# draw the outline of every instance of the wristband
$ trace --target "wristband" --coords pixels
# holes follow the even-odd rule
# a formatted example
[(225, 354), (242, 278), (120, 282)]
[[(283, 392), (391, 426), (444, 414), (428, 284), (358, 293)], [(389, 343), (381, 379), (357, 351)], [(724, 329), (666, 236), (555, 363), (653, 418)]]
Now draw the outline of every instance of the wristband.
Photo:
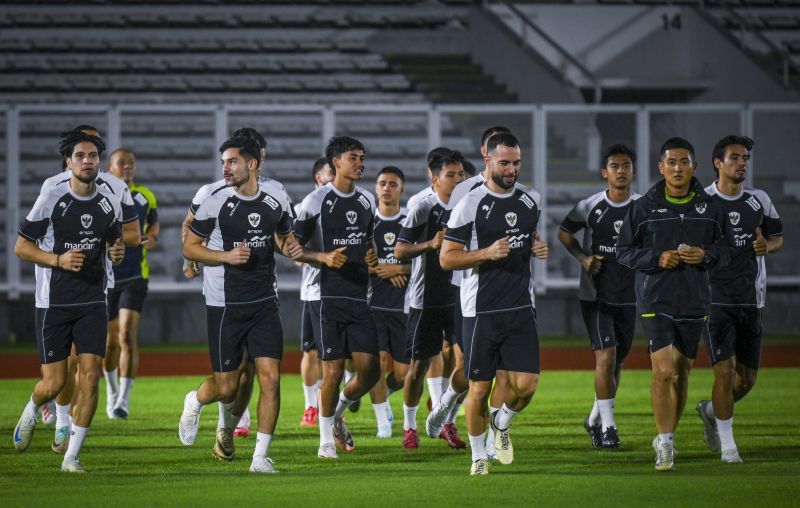
[(57, 254), (57, 260), (56, 258), (55, 268), (60, 268), (59, 264), (60, 260), (60, 254)]

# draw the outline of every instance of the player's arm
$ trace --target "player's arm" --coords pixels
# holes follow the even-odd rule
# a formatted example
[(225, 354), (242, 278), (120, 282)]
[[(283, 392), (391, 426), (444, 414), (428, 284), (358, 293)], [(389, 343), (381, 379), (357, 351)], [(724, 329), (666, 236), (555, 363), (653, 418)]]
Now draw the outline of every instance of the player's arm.
[(15, 246), (15, 253), (19, 258), (39, 265), (45, 267), (58, 268), (61, 261), (56, 253), (44, 251), (40, 249), (37, 243), (26, 238), (20, 235), (17, 239)]
[(411, 243), (398, 238), (394, 253), (396, 259), (411, 259), (432, 250), (436, 250), (441, 248), (444, 236), (444, 231), (440, 230), (433, 238), (427, 241)]
[(123, 231), (123, 235), (122, 239), (125, 246), (131, 247), (135, 247), (140, 245), (142, 241), (140, 230), (140, 224), (138, 219), (127, 223), (123, 224), (122, 231)]
[(579, 242), (574, 235), (560, 227), (557, 234), (559, 240), (569, 253), (579, 261), (583, 269), (588, 272), (594, 274), (598, 273), (602, 265), (603, 256), (595, 255), (587, 255), (583, 250)]
[(639, 224), (645, 220), (637, 210), (636, 203), (628, 211), (621, 226), (616, 246), (617, 253), (616, 258), (619, 263), (633, 270), (650, 271), (660, 268), (670, 269), (676, 267), (680, 262), (677, 250), (662, 251), (643, 246), (642, 237), (644, 225), (639, 228)]
[(277, 245), (281, 254), (290, 259), (296, 261), (300, 261), (303, 257), (304, 249), (296, 239), (291, 231), (284, 233), (280, 233), (276, 231), (275, 236)]
[[(186, 279), (191, 279), (195, 277), (199, 274), (199, 267), (195, 261), (184, 258), (183, 272)], [(181, 237), (182, 243), (185, 241), (189, 227), (194, 219), (194, 214), (191, 209), (188, 212), (181, 225)]]
[(506, 236), (495, 241), (488, 247), (472, 251), (465, 250), (465, 245), (456, 241), (445, 239), (442, 244), (439, 260), (443, 270), (460, 270), (474, 268), (487, 261), (504, 259), (510, 253), (509, 238)]
[(157, 209), (153, 207), (148, 213), (146, 224), (145, 232), (142, 238), (142, 243), (145, 248), (149, 250), (153, 250), (157, 244), (158, 237), (160, 233), (160, 225), (158, 218)]
[(187, 233), (183, 245), (183, 256), (190, 260), (211, 265), (218, 265), (224, 263), (234, 265), (238, 265), (246, 263), (250, 255), (250, 249), (246, 246), (244, 242), (229, 251), (219, 251), (210, 249), (204, 244), (205, 237), (198, 235), (191, 228)]

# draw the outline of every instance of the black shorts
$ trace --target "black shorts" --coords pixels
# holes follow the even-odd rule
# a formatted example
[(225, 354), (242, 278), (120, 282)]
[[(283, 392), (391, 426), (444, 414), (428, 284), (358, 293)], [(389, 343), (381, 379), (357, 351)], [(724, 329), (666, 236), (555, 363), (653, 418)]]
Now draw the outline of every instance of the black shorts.
[(712, 365), (735, 356), (736, 362), (754, 370), (758, 370), (760, 364), (762, 341), (762, 326), (761, 309), (753, 307), (718, 306), (713, 305), (703, 337)]
[(410, 358), (407, 353), (406, 328), (408, 317), (403, 311), (389, 311), (373, 309), (371, 310), (377, 331), (377, 338), (379, 350), (388, 352), (394, 361), (406, 364), (410, 363)]
[(621, 364), (627, 356), (630, 351), (634, 337), (636, 320), (636, 309), (635, 305), (624, 306), (620, 305), (611, 305), (598, 301), (588, 301), (580, 300), (582, 316), (591, 342), (591, 349), (594, 351), (616, 347), (616, 364)]
[(136, 278), (120, 282), (115, 282), (115, 288), (109, 290), (108, 299), (108, 320), (118, 319), (119, 309), (127, 309), (142, 313), (144, 302), (148, 292), (148, 280), (143, 278)]
[(208, 343), (213, 372), (228, 372), (238, 370), (242, 360), (245, 348), (251, 358), (268, 357), (282, 360), (283, 346), (283, 332), (276, 299), (271, 299), (253, 304), (218, 306), (207, 306)]
[(451, 288), (453, 289), (455, 302), (453, 314), (453, 326), (452, 343), (457, 344), (463, 352), (463, 317), (460, 298), (460, 289), (457, 285)]
[(301, 335), (301, 348), (304, 353), (316, 348), (316, 343), (319, 337), (320, 331), (320, 300), (302, 301)]
[(540, 373), (539, 339), (537, 330), (535, 309), (531, 308), (479, 315), (473, 317), (464, 317), (463, 333), (464, 347), (464, 367), (468, 380), (489, 381), (494, 378), (497, 370), (517, 372)]
[(322, 360), (338, 360), (348, 358), (355, 352), (364, 353), (378, 356), (379, 352), (377, 340), (377, 333), (370, 309), (365, 301), (331, 298), (321, 300), (320, 309), (321, 330), (317, 348), (319, 356)]
[(74, 342), (77, 354), (93, 354), (101, 357), (105, 355), (108, 323), (107, 306), (102, 303), (83, 306), (53, 307), (45, 309), (41, 308), (35, 308), (35, 322), (37, 347), (41, 364), (49, 364), (65, 360), (70, 355), (73, 342)]
[(406, 353), (411, 359), (424, 360), (429, 359), (442, 351), (443, 340), (450, 340), (453, 336), (453, 306), (424, 309), (416, 309), (412, 307), (409, 312), (406, 336)]
[(696, 359), (700, 339), (707, 324), (707, 316), (673, 316), (661, 313), (642, 315), (641, 319), (651, 354), (667, 346), (675, 346), (681, 354), (691, 359)]

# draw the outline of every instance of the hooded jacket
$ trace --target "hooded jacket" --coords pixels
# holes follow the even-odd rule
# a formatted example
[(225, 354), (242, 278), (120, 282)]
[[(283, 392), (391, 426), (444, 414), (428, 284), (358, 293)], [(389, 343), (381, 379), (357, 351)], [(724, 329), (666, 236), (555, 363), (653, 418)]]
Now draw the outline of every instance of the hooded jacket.
[[(692, 177), (690, 191), (693, 195), (686, 202), (678, 203), (667, 199), (665, 180), (658, 182), (629, 209), (621, 228), (617, 244), (617, 261), (621, 264), (635, 270), (635, 288), (637, 307), (639, 314), (662, 313), (675, 317), (704, 316), (710, 313), (711, 297), (709, 270), (717, 266), (725, 266), (730, 258), (730, 249), (725, 240), (725, 218), (723, 210), (705, 191), (697, 179)], [(662, 252), (677, 249), (680, 244), (703, 248), (707, 252), (704, 261), (697, 265), (682, 263), (673, 269), (659, 268), (659, 260)]]

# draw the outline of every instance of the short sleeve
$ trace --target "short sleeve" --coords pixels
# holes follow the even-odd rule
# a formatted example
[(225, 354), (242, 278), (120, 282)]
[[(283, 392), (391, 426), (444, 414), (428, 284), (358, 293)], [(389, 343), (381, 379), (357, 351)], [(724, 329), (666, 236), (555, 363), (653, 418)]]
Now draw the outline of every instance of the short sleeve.
[(560, 228), (570, 234), (574, 234), (587, 226), (587, 215), (583, 201), (581, 201), (571, 210), (563, 220), (560, 226)]
[(52, 212), (52, 207), (50, 193), (40, 194), (19, 230), (19, 235), (31, 241), (35, 241), (44, 236), (50, 223), (50, 216)]
[(216, 211), (219, 207), (214, 205), (214, 200), (207, 200), (202, 203), (198, 209), (190, 228), (195, 234), (203, 238), (208, 238), (216, 227), (217, 215)]
[(447, 240), (466, 245), (470, 243), (477, 205), (472, 199), (463, 198), (451, 212), (447, 225), (447, 231), (444, 238)]
[(427, 226), (429, 211), (428, 207), (424, 205), (424, 201), (418, 203), (410, 210), (408, 215), (403, 222), (403, 226), (398, 236), (397, 241), (407, 243), (418, 243), (422, 238)]

